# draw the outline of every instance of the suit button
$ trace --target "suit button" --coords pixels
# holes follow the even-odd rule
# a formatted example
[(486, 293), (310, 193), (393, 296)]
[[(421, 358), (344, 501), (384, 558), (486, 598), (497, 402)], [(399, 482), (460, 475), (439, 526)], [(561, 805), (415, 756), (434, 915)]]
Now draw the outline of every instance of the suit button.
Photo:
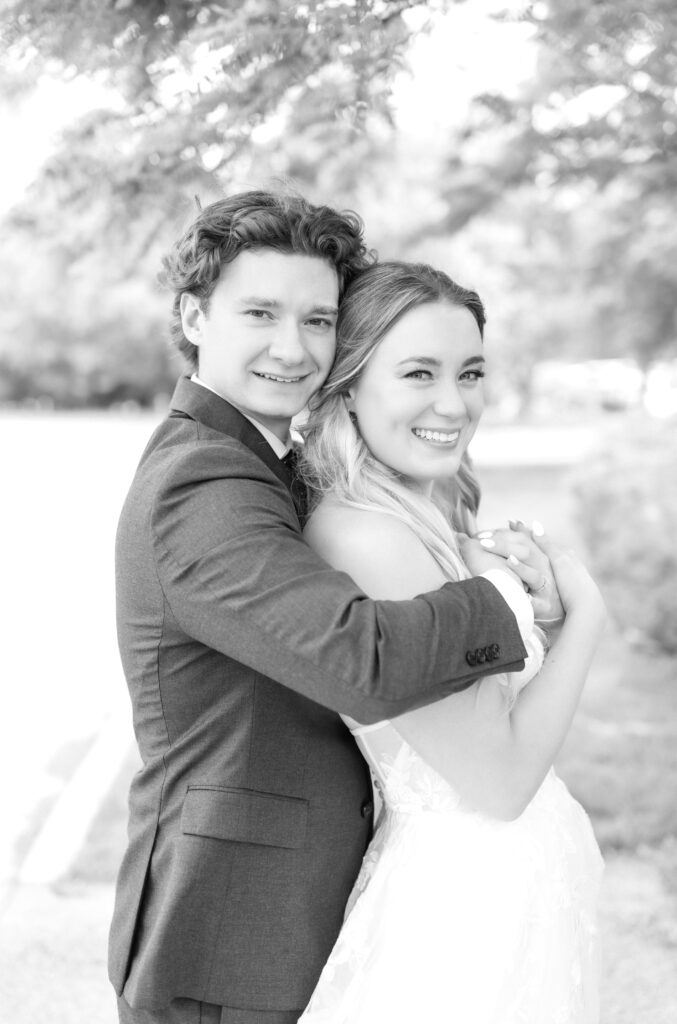
[(473, 667), (477, 664), (477, 659), (476, 652), (472, 651), (467, 651), (465, 657), (468, 664)]
[(482, 664), (487, 661), (487, 652), (486, 647), (482, 649), (478, 649), (475, 653), (476, 653), (477, 663)]
[(487, 651), (489, 660), (496, 660), (500, 655), (500, 647), (497, 643), (493, 643), (488, 647)]
[(360, 812), (362, 817), (365, 818), (373, 814), (374, 806), (373, 802), (370, 800), (365, 800), (361, 806)]

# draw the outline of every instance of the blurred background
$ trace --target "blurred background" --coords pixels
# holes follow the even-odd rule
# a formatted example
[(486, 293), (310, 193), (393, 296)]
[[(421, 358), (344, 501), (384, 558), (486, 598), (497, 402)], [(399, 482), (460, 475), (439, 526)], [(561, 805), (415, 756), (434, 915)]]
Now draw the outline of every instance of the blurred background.
[(605, 854), (603, 1024), (674, 1022), (677, 1009), (677, 372), (677, 8), (672, 0), (535, 0), (429, 0), (242, 0), (68, 0), (0, 0), (0, 425), (4, 710), (0, 756), (6, 790), (0, 865), (0, 1003), (9, 1022), (33, 1021), (48, 1008), (52, 1021), (114, 1024), (114, 999), (105, 977), (105, 945), (115, 874), (124, 845), (126, 788), (137, 763), (115, 638), (112, 554), (116, 518), (145, 441), (164, 411), (181, 366), (166, 342), (170, 300), (155, 284), (161, 257), (201, 205), (235, 190), (286, 183), (318, 202), (358, 210), (380, 256), (430, 261), (481, 294), (487, 308), (488, 410), (472, 449), (484, 490), (481, 526), (539, 517), (551, 533), (584, 550), (613, 615), (558, 770), (589, 812)]

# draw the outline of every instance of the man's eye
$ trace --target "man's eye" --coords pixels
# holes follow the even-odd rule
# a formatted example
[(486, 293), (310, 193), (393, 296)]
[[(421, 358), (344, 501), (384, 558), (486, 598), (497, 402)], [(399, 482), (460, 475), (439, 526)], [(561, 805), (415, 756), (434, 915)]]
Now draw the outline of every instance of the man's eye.
[(323, 317), (315, 317), (310, 319), (306, 322), (311, 326), (317, 326), (325, 328), (333, 328), (333, 321), (327, 318)]
[(262, 309), (250, 309), (245, 311), (245, 315), (250, 316), (256, 319), (263, 319), (271, 317), (270, 311)]

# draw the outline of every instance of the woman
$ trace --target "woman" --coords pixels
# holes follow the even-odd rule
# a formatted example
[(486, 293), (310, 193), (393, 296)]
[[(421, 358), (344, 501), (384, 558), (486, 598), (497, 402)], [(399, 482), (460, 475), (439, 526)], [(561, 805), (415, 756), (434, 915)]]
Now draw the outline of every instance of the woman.
[[(348, 722), (371, 769), (384, 808), (349, 905), (344, 925), (301, 1024), (591, 1024), (597, 1020), (597, 963), (595, 911), (602, 862), (587, 817), (552, 771), (552, 762), (567, 733), (604, 621), (604, 607), (596, 586), (574, 556), (538, 542), (553, 554), (552, 569), (567, 616), (546, 657), (538, 630), (529, 638), (530, 656), (523, 673), (488, 677), (436, 704), (370, 727)], [(306, 539), (330, 564), (349, 573), (372, 598), (407, 598), (485, 569), (477, 543), (461, 536), (473, 532), (479, 493), (466, 452), (483, 410), (483, 307), (478, 297), (428, 266), (386, 262), (366, 270), (348, 290), (340, 310), (337, 362), (313, 405), (305, 431), (304, 471), (316, 497)], [(540, 547), (522, 530), (516, 530), (512, 565), (536, 592), (545, 576), (533, 568), (548, 562)]]

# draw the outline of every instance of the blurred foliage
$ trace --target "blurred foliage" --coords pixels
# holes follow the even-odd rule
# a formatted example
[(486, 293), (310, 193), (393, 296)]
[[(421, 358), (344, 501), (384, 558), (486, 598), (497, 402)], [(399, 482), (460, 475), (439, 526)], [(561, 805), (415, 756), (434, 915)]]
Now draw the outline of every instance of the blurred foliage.
[[(103, 5), (93, 0), (74, 0), (62, 5), (49, 0), (0, 0), (0, 10), (9, 8), (4, 35), (24, 78), (27, 71), (88, 75), (115, 90), (114, 108), (94, 111), (66, 133), (59, 153), (45, 168), (44, 177), (53, 186), (64, 214), (81, 208), (91, 197), (104, 207), (100, 222), (113, 230), (148, 214), (148, 204), (166, 212), (185, 199), (187, 188), (218, 188), (217, 180), (232, 181), (238, 174), (249, 175), (258, 130), (273, 118), (285, 124), (277, 171), (305, 182), (319, 158), (334, 154), (336, 176), (356, 175), (376, 127), (367, 121), (390, 123), (389, 83), (400, 64), (410, 33), (401, 18), (402, 11), (418, 6), (415, 0), (317, 0), (299, 4), (284, 0), (222, 0), (216, 3), (191, 0), (121, 0)], [(89, 229), (72, 243), (79, 249), (98, 240)], [(137, 225), (137, 238), (143, 234), (143, 225)]]
[(109, 100), (69, 127), (26, 196), (4, 219), (0, 250), (0, 366), (6, 379), (2, 398), (52, 394), (58, 404), (125, 394), (147, 401), (176, 373), (162, 344), (166, 303), (151, 289), (161, 254), (190, 217), (195, 193), (206, 203), (222, 193), (285, 179), (313, 198), (359, 209), (367, 222), (369, 238), (385, 255), (436, 260), (463, 282), (478, 288), (489, 306), (491, 338), (499, 338), (498, 374), (525, 400), (535, 359), (634, 354), (643, 365), (674, 351), (677, 331), (677, 240), (673, 228), (677, 171), (677, 9), (671, 0), (646, 0), (640, 13), (632, 0), (587, 4), (577, 0), (509, 5), (497, 18), (525, 23), (538, 54), (535, 72), (516, 94), (478, 96), (463, 123), (449, 126), (438, 146), (413, 145), (399, 133), (390, 102), (394, 78), (404, 67), (417, 24), (426, 29), (462, 0), (220, 0), (68, 0), (0, 0), (0, 31), (8, 58), (0, 72), (0, 91), (10, 105), (41, 81), (85, 76), (108, 91)]
[(673, 536), (677, 515), (677, 432), (674, 421), (665, 423), (628, 422), (604, 453), (590, 463), (582, 473), (574, 488), (578, 506), (578, 518), (593, 570), (603, 590), (609, 609), (630, 638), (647, 640), (659, 650), (672, 655), (677, 654), (677, 556)]
[(673, 0), (648, 0), (639, 7), (634, 0), (588, 3), (578, 0), (536, 1), (514, 16), (508, 4), (504, 19), (518, 18), (530, 26), (538, 53), (536, 72), (516, 98), (486, 94), (478, 98), (466, 125), (453, 143), (442, 177), (446, 213), (418, 227), (417, 237), (456, 232), (476, 215), (502, 217), (506, 193), (519, 197), (520, 211), (511, 220), (523, 229), (516, 248), (523, 266), (513, 266), (513, 286), (535, 300), (528, 313), (538, 325), (532, 346), (545, 355), (571, 348), (576, 356), (585, 344), (596, 355), (635, 354), (643, 365), (660, 356), (677, 354), (677, 236), (673, 229), (677, 188), (677, 6)]
[(2, 75), (6, 99), (43, 77), (86, 75), (110, 89), (111, 105), (89, 113), (64, 132), (59, 149), (46, 163), (25, 200), (6, 217), (0, 247), (0, 361), (6, 398), (51, 396), (58, 403), (79, 403), (90, 388), (94, 402), (127, 393), (148, 403), (176, 371), (156, 339), (164, 335), (164, 316), (147, 282), (153, 282), (162, 250), (171, 243), (191, 214), (192, 196), (198, 192), (204, 204), (225, 191), (260, 184), (263, 177), (292, 178), (297, 187), (308, 189), (324, 167), (322, 190), (348, 195), (379, 139), (392, 128), (388, 102), (391, 77), (399, 69), (410, 33), (401, 16), (415, 0), (316, 0), (300, 4), (284, 0), (223, 0), (219, 3), (165, 0), (120, 0), (103, 5), (94, 1), (0, 0), (3, 39), (11, 59)]

